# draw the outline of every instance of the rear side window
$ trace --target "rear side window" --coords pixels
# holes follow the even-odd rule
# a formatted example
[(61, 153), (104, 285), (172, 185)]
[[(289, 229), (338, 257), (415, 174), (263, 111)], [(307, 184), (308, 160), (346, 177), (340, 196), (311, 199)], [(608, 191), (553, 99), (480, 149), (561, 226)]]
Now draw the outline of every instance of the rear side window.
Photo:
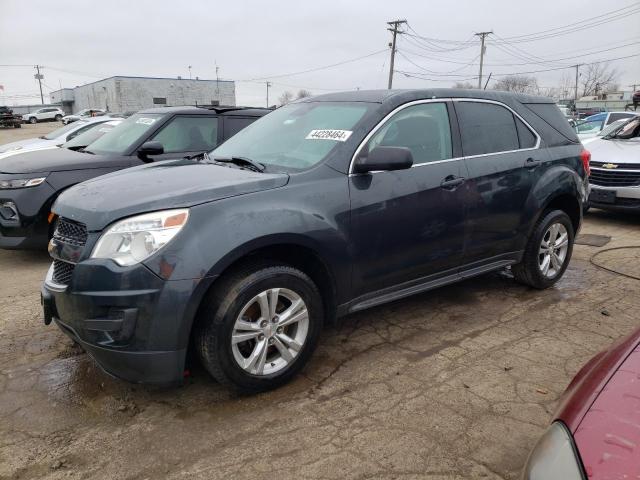
[(246, 118), (226, 117), (224, 120), (224, 139), (228, 139), (252, 123), (257, 119), (253, 118)]
[(537, 140), (536, 136), (533, 133), (520, 119), (516, 117), (515, 119), (519, 140), (520, 148), (523, 149), (530, 148), (534, 148), (536, 144)]
[[(577, 142), (578, 140), (575, 132), (563, 114), (555, 103), (536, 103), (530, 104), (522, 104), (528, 109), (535, 113), (536, 115), (567, 139), (573, 142)], [(545, 136), (545, 140), (548, 144), (549, 139)], [(536, 127), (539, 133), (543, 133)]]
[(456, 102), (455, 107), (458, 116), (464, 155), (469, 156), (519, 150), (519, 140), (513, 114), (506, 108), (492, 103), (472, 102)]
[(201, 116), (195, 117), (177, 116), (165, 126), (154, 136), (152, 140), (162, 143), (165, 153), (194, 152), (192, 151), (208, 151), (214, 148), (217, 144), (218, 118)]
[(442, 103), (424, 103), (405, 108), (393, 116), (368, 142), (367, 152), (378, 146), (386, 146), (405, 147), (410, 149), (412, 153), (414, 164), (419, 164), (452, 158), (452, 145), (449, 118), (446, 105)]

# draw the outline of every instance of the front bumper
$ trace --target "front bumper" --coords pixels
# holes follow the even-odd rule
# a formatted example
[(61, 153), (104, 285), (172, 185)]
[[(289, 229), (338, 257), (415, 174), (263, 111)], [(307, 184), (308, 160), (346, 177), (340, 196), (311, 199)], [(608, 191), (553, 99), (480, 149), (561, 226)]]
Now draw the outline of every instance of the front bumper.
[[(49, 238), (49, 227), (47, 217), (55, 191), (46, 181), (36, 187), (0, 190), (0, 248), (9, 249), (45, 249)], [(0, 178), (22, 177), (22, 175), (0, 174)]]
[[(640, 211), (640, 187), (607, 187), (591, 184), (590, 185), (590, 189), (589, 206), (600, 209), (618, 211), (631, 211), (635, 212)], [(597, 200), (597, 193), (603, 191), (611, 191), (615, 192), (615, 201), (612, 203), (605, 203)]]
[(107, 373), (130, 382), (174, 385), (182, 382), (191, 326), (200, 298), (199, 292), (207, 287), (206, 282), (191, 280), (166, 281), (156, 275), (143, 265), (122, 268), (109, 260), (95, 259), (76, 264), (69, 285), (58, 285), (53, 280), (53, 264), (49, 270), (41, 290), (45, 324), (53, 322), (67, 335), (81, 345)]

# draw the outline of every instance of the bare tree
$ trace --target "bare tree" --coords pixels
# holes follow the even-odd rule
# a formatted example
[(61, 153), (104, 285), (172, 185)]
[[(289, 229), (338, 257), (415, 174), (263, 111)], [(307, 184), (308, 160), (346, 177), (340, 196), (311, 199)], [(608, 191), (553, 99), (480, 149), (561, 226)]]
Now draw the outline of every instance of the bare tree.
[(304, 89), (300, 89), (297, 94), (297, 97), (295, 98), (299, 99), (312, 96), (312, 92), (311, 92), (308, 90)]
[(620, 73), (608, 63), (596, 63), (584, 66), (580, 73), (580, 84), (582, 88), (582, 96), (587, 96), (596, 95), (613, 91), (617, 89), (617, 81)]
[(474, 89), (475, 87), (471, 83), (467, 81), (468, 82), (456, 82), (452, 87), (452, 88), (459, 89)]
[(287, 91), (283, 92), (278, 98), (279, 106), (283, 106), (291, 102), (294, 98), (294, 97), (293, 93), (287, 90)]
[(539, 90), (536, 78), (532, 76), (520, 75), (509, 75), (497, 80), (492, 89), (527, 94), (537, 94)]

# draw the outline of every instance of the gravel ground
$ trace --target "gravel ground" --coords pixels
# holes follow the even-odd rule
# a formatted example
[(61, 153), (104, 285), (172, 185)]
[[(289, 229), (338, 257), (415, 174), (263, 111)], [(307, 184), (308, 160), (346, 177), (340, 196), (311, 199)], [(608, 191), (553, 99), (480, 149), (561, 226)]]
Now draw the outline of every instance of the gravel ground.
[[(220, 387), (197, 366), (183, 388), (165, 389), (131, 385), (106, 376), (54, 326), (45, 327), (40, 318), (39, 287), (50, 261), (45, 252), (0, 252), (0, 478), (103, 479), (187, 478), (202, 479), (288, 478), (347, 479), (355, 478), (408, 479), (518, 478), (526, 456), (547, 424), (562, 391), (579, 368), (591, 356), (637, 326), (640, 303), (640, 281), (596, 267), (589, 259), (598, 252), (597, 265), (640, 277), (640, 218), (594, 211), (587, 216), (582, 232), (613, 237), (605, 247), (577, 246), (565, 277), (555, 288), (538, 292), (516, 284), (505, 274), (492, 274), (349, 316), (336, 327), (326, 327), (318, 350), (304, 373), (276, 392), (241, 397)], [(56, 125), (43, 124), (10, 132), (21, 133)], [(620, 246), (638, 246), (630, 249), (608, 250)], [(7, 141), (0, 130), (0, 142)]]

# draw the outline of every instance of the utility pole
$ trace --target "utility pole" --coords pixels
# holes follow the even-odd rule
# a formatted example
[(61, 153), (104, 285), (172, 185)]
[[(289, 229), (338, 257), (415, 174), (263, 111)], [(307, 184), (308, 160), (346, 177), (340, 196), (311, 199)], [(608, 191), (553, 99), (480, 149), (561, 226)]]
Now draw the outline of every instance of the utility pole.
[(189, 73), (189, 78), (191, 81), (192, 77), (191, 71), (192, 67), (190, 64), (188, 67)]
[(386, 23), (394, 28), (388, 28), (388, 30), (392, 32), (392, 41), (390, 45), (391, 49), (391, 54), (389, 75), (388, 84), (388, 89), (391, 89), (392, 87), (394, 68), (394, 64), (396, 49), (396, 39), (398, 33), (403, 33), (399, 30), (399, 26), (408, 22), (405, 20), (397, 20), (388, 22)]
[(482, 82), (483, 68), (484, 54), (486, 49), (485, 46), (485, 38), (489, 35), (493, 33), (493, 31), (484, 31), (486, 32), (481, 32), (474, 34), (480, 37), (481, 41), (480, 63), (479, 68), (478, 89), (482, 89)]
[(583, 64), (578, 64), (574, 65), (575, 69), (576, 69), (575, 78), (574, 97), (574, 108), (576, 108), (575, 106), (575, 102), (577, 102), (578, 98), (578, 92), (579, 72), (579, 67)]
[(37, 74), (34, 75), (34, 78), (38, 80), (41, 100), (41, 104), (44, 105), (43, 93), (42, 88), (42, 80), (44, 77), (40, 73), (40, 67), (39, 65), (35, 65), (35, 69), (37, 70)]
[(218, 102), (219, 103), (220, 103), (220, 99), (219, 82), (219, 68), (217, 64), (217, 60), (214, 60), (215, 64), (216, 80), (216, 95)]
[(267, 81), (266, 82), (266, 103), (267, 109), (269, 106), (269, 89), (271, 85), (271, 82)]

